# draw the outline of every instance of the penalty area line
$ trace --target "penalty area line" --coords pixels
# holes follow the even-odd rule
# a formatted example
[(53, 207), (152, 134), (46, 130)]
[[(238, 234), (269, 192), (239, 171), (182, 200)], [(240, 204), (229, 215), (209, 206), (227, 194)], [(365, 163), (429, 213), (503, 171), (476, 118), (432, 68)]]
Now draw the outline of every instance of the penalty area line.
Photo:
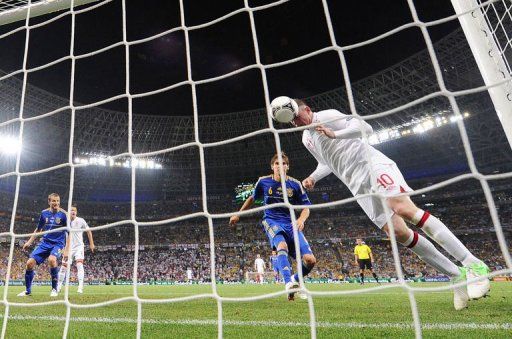
[[(423, 323), (421, 329), (429, 330), (512, 330), (512, 323)], [(412, 323), (399, 322), (393, 323), (388, 322), (382, 323), (340, 322), (317, 322), (315, 327), (322, 328), (361, 328), (384, 329), (388, 328), (397, 329), (415, 329)], [(262, 321), (224, 320), (222, 324), (230, 326), (246, 326), (291, 327), (311, 327), (309, 322)], [(194, 319), (172, 320), (142, 319), (142, 324), (171, 325), (193, 325), (216, 326), (218, 323), (216, 319)], [(125, 318), (87, 317), (71, 317), (69, 322), (100, 323), (106, 323), (110, 324), (119, 323), (137, 323), (137, 319)], [(65, 317), (52, 316), (9, 315), (9, 320), (18, 321), (30, 320), (65, 321)], [(5, 317), (0, 314), (0, 318)]]

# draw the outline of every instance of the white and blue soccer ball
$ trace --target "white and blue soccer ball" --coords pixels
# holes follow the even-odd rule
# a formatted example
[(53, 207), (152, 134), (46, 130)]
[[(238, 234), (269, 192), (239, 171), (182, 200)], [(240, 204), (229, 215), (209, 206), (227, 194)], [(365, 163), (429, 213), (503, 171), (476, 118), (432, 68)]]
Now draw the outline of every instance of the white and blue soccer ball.
[(277, 121), (281, 123), (289, 123), (298, 115), (299, 109), (296, 101), (286, 96), (281, 96), (272, 100), (271, 104), (272, 118)]

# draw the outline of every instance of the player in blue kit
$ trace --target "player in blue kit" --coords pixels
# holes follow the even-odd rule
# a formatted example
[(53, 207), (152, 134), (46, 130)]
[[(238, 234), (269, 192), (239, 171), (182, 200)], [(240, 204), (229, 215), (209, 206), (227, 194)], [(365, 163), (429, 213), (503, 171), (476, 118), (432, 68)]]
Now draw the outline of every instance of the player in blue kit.
[(277, 252), (274, 250), (272, 250), (272, 255), (271, 253), (270, 260), (271, 266), (274, 272), (274, 274), (275, 282), (278, 283), (279, 281), (279, 273)]
[[(292, 223), (289, 209), (285, 207), (270, 208), (265, 210), (263, 219), (261, 223), (267, 235), (273, 250), (277, 250), (277, 266), (283, 277), (286, 290), (294, 289), (299, 287), (298, 280), (298, 274), (292, 275), (290, 262), (288, 256), (295, 258), (295, 246)], [(255, 200), (263, 200), (265, 205), (269, 205), (284, 202), (279, 168), (280, 168), (277, 154), (272, 157), (270, 164), (274, 173), (268, 176), (260, 177), (255, 187), (253, 195), (246, 199), (240, 211), (248, 210), (253, 204)], [(300, 215), (297, 219), (297, 227), (300, 249), (300, 253), (302, 256), (302, 270), (303, 276), (307, 275), (316, 264), (316, 260), (306, 239), (303, 234), (304, 225), (311, 212), (306, 208), (301, 211)], [(287, 176), (285, 181), (286, 187), (286, 193), (290, 203), (296, 205), (310, 205), (311, 203), (299, 180)], [(286, 174), (289, 169), (289, 159), (283, 152), (282, 156), (284, 171)], [(230, 226), (235, 224), (240, 220), (239, 216), (235, 215), (230, 218)], [(288, 297), (289, 301), (294, 299), (294, 293), (289, 293)]]
[(23, 250), (27, 250), (35, 240), (39, 233), (63, 227), (62, 231), (47, 233), (42, 236), (42, 239), (38, 245), (32, 252), (26, 264), (25, 282), (26, 290), (17, 295), (20, 297), (31, 295), (31, 289), (34, 276), (34, 267), (42, 263), (47, 257), (50, 268), (52, 289), (50, 296), (54, 297), (58, 295), (57, 290), (58, 274), (59, 270), (58, 265), (58, 260), (62, 255), (63, 252), (68, 254), (69, 248), (69, 239), (66, 228), (67, 224), (67, 216), (65, 210), (60, 208), (60, 195), (53, 193), (48, 196), (49, 208), (42, 211), (37, 226), (29, 240), (23, 246)]

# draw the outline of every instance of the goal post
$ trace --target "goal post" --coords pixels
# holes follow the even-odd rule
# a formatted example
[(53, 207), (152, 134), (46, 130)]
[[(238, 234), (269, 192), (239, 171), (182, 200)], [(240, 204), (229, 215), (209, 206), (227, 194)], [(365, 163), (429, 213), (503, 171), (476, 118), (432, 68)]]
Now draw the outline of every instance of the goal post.
[(451, 0), (459, 21), (477, 64), (486, 86), (490, 86), (488, 91), (509, 143), (512, 147), (512, 71), (510, 67), (512, 56), (512, 18), (511, 7), (503, 0), (483, 4), (481, 0)]
[(73, 1), (74, 7), (90, 3), (100, 1), (98, 0), (36, 0), (32, 1), (26, 0), (19, 0), (15, 1), (0, 1), (0, 26), (16, 22), (25, 20), (27, 16), (29, 7), (30, 7), (30, 18), (36, 17), (63, 10), (69, 9)]

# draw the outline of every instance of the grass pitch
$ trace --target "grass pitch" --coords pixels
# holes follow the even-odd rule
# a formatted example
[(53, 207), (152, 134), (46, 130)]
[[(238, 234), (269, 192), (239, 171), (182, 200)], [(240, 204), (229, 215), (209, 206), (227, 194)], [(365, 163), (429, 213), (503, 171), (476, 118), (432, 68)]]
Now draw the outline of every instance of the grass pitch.
[[(318, 338), (364, 338), (379, 337), (410, 338), (414, 336), (413, 320), (407, 291), (394, 287), (348, 295), (313, 296), (313, 301), (317, 325), (316, 331)], [(425, 338), (512, 338), (512, 284), (507, 282), (492, 283), (491, 297), (471, 302), (468, 309), (456, 312), (452, 307), (452, 291), (418, 292), (415, 295)], [(138, 297), (145, 300), (141, 307), (141, 337), (148, 338), (216, 338), (218, 333), (218, 302), (211, 296), (212, 290), (210, 285), (185, 285), (181, 286), (138, 286)], [(285, 295), (279, 295), (269, 298), (252, 301), (222, 301), (223, 336), (229, 338), (308, 338), (311, 334), (308, 301), (297, 299), (291, 303), (287, 301)], [(86, 286), (84, 295), (76, 295), (76, 286), (70, 286), (69, 301), (78, 306), (71, 309), (68, 338), (132, 338), (136, 336), (138, 307), (133, 298), (133, 286)], [(15, 297), (24, 287), (9, 287), (8, 300), (10, 304), (6, 338), (53, 338), (62, 337), (65, 325), (66, 307), (62, 302), (63, 293), (56, 299), (50, 299), (48, 286), (34, 287), (33, 296), (24, 298)], [(281, 291), (284, 285), (217, 285), (217, 291), (223, 298), (250, 298)], [(375, 284), (367, 284), (363, 287), (353, 284), (311, 284), (307, 287), (312, 291), (359, 291), (375, 287)], [(410, 285), (416, 287), (438, 287), (443, 285), (438, 283)], [(5, 305), (0, 308), (2, 322), (5, 317)], [(122, 298), (127, 298), (110, 305), (105, 303)], [(49, 301), (58, 303), (50, 305), (37, 305)], [(186, 299), (195, 295), (205, 295), (197, 299)], [(86, 306), (100, 303), (99, 308)], [(165, 303), (175, 298), (182, 301)], [(30, 307), (24, 306), (19, 303), (28, 303)]]

